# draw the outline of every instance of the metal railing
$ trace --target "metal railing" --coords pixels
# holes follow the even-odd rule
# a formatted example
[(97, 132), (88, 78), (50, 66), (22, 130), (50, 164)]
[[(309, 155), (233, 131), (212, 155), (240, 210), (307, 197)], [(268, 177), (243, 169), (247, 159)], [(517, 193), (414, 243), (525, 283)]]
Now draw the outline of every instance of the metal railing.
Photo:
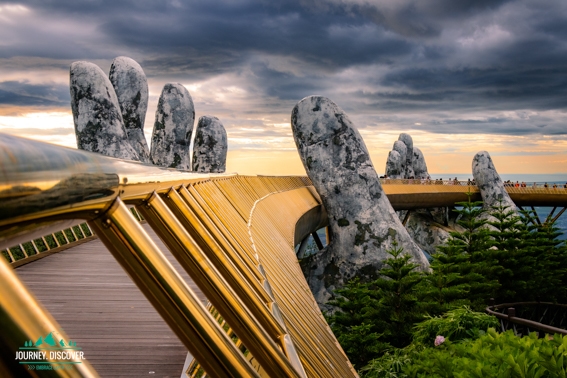
[[(4, 256), (10, 265), (15, 268), (28, 263), (55, 253), (63, 251), (83, 243), (97, 238), (87, 223), (71, 222), (76, 224), (64, 229), (47, 234), (42, 234), (41, 237), (17, 244), (3, 250), (0, 250), (0, 254)], [(130, 210), (138, 221), (143, 222), (143, 218), (137, 211), (135, 207), (131, 207)]]
[(474, 183), (466, 181), (453, 180), (427, 179), (423, 178), (423, 179), (418, 178), (414, 179), (406, 179), (384, 178), (380, 178), (381, 185), (429, 185), (466, 186), (472, 186), (477, 187)]
[(13, 267), (18, 267), (22, 265), (46, 256), (69, 248), (78, 244), (92, 239), (96, 237), (86, 222), (81, 224), (49, 234), (44, 235), (39, 238), (20, 243), (0, 251), (0, 252)]
[[(48, 223), (69, 219), (84, 219), (195, 358), (208, 375), (222, 377), (284, 376), (289, 377), (315, 376), (344, 377), (357, 375), (326, 323), (305, 282), (294, 253), (296, 226), (303, 232), (315, 231), (324, 221), (319, 198), (306, 177), (272, 177), (195, 174), (114, 159), (5, 135), (0, 135), (0, 229), (0, 248), (5, 248), (17, 238), (22, 238)], [(0, 296), (0, 317), (4, 328), (12, 331), (0, 334), (3, 350), (13, 350), (24, 340), (34, 340), (60, 327), (26, 289), (6, 261), (0, 263), (0, 278), (3, 290)], [(206, 308), (169, 263), (126, 206), (134, 205), (210, 301), (212, 308)], [(0, 371), (9, 371), (15, 376), (24, 376), (28, 373), (15, 363), (11, 354), (2, 354), (0, 358)], [(84, 361), (59, 376), (97, 376), (91, 366)], [(221, 323), (210, 314), (217, 312), (239, 338), (237, 344)], [(242, 354), (243, 344), (249, 353)]]
[[(480, 190), (473, 182), (452, 180), (404, 179), (381, 178), (381, 182), (390, 202), (395, 210), (406, 210), (435, 207), (452, 206), (457, 202), (467, 201), (469, 197), (473, 201), (482, 201)], [(543, 183), (535, 186), (529, 184), (525, 187), (503, 186), (512, 200), (518, 207), (525, 206), (567, 207), (567, 188), (562, 188), (545, 187)]]
[(496, 305), (491, 305), (486, 308), (487, 313), (499, 318), (502, 332), (509, 330), (513, 330), (515, 334), (520, 336), (536, 332), (541, 338), (546, 334), (558, 334), (567, 335), (567, 305), (548, 302), (519, 302), (515, 303), (507, 303)]
[[(470, 187), (472, 191), (478, 191), (478, 187), (474, 181), (453, 180), (419, 179), (402, 179), (380, 178), (381, 185), (437, 185), (463, 187)], [(567, 194), (566, 184), (548, 183), (535, 183), (531, 184), (523, 183), (504, 183), (504, 188), (511, 193), (552, 193)]]

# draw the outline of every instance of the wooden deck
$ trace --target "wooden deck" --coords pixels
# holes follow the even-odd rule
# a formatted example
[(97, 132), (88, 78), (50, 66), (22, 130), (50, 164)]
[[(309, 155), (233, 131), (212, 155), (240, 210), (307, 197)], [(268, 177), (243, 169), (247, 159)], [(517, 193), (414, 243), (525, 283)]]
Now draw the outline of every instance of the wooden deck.
[[(70, 338), (83, 348), (84, 355), (102, 377), (180, 377), (187, 354), (186, 349), (100, 241), (97, 239), (16, 268), (18, 275), (38, 299), (56, 319)], [(179, 265), (149, 226), (144, 225), (145, 229), (196, 294), (206, 302), (205, 297)]]

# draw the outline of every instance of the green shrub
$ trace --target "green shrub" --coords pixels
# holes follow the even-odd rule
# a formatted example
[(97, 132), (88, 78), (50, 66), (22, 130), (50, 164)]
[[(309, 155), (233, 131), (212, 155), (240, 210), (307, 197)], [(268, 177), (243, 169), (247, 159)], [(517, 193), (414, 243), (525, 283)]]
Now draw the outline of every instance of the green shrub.
[(545, 223), (541, 225), (534, 221), (534, 216), (531, 212), (522, 211), (520, 216), (501, 204), (492, 207), (491, 215), (495, 219), (488, 223), (495, 229), (490, 232), (494, 248), (488, 251), (503, 269), (491, 278), (498, 279), (501, 286), (493, 296), (498, 303), (507, 302), (543, 300), (564, 302), (567, 298), (567, 290), (565, 286), (567, 274), (567, 250), (562, 241), (558, 239), (561, 234), (553, 223)]
[(63, 230), (63, 231), (67, 237), (67, 238), (71, 243), (76, 241), (76, 239), (71, 230), (69, 229), (68, 229)]
[(54, 234), (56, 238), (59, 243), (59, 245), (63, 245), (68, 244), (68, 243), (63, 234), (60, 230), (59, 232), (54, 233)]
[(412, 361), (410, 356), (415, 349), (410, 346), (402, 349), (393, 349), (385, 353), (380, 357), (371, 361), (369, 364), (360, 370), (361, 373), (364, 378), (404, 378), (409, 376), (403, 372), (404, 366), (410, 365)]
[(92, 234), (86, 223), (83, 223), (80, 225), (83, 235), (85, 235), (85, 237), (89, 237), (93, 235)]
[(26, 243), (22, 243), (23, 248), (24, 246), (25, 252), (26, 252), (28, 256), (34, 255), (37, 253), (33, 246), (31, 242), (24, 242)]
[(554, 335), (552, 339), (546, 337), (539, 339), (535, 333), (519, 338), (511, 331), (500, 334), (491, 328), (487, 333), (475, 340), (466, 341), (459, 343), (446, 342), (437, 347), (423, 349), (411, 355), (411, 363), (405, 365), (402, 372), (409, 377), (477, 377), (481, 378), (490, 377), (565, 377), (567, 370), (567, 339), (560, 335)]
[[(444, 336), (447, 340), (441, 348), (431, 349), (436, 353), (451, 346), (451, 354), (465, 344), (483, 335), (488, 327), (497, 327), (497, 319), (471, 311), (484, 311), (489, 298), (495, 298), (499, 303), (537, 300), (563, 302), (567, 301), (567, 245), (557, 238), (560, 234), (553, 224), (533, 224), (531, 214), (524, 212), (521, 217), (501, 204), (492, 207), (489, 219), (480, 202), (458, 202), (459, 223), (465, 231), (452, 233), (446, 245), (440, 246), (431, 263), (431, 272), (419, 272), (400, 248), (394, 247), (377, 280), (363, 283), (355, 279), (342, 288), (334, 291), (338, 295), (329, 303), (339, 309), (327, 318), (330, 326), (352, 363), (370, 376), (404, 376), (400, 368), (406, 360), (423, 349), (429, 349), (437, 336)], [(433, 365), (437, 370), (413, 376), (448, 376), (448, 367), (452, 363), (445, 354)], [(480, 367), (478, 371), (488, 376), (494, 372), (488, 368)], [(478, 373), (467, 374), (465, 369), (458, 376), (473, 376)], [(473, 367), (461, 365), (463, 369)]]
[(79, 240), (82, 239), (86, 238), (85, 237), (81, 229), (78, 225), (72, 227)]
[[(469, 197), (469, 201), (456, 203), (461, 208), (455, 210), (459, 215), (458, 223), (464, 230), (460, 232), (452, 231), (446, 245), (438, 246), (438, 252), (433, 255), (433, 260), (431, 264), (432, 271), (430, 293), (434, 295), (427, 299), (434, 304), (439, 303), (437, 311), (433, 305), (429, 310), (430, 315), (436, 315), (460, 305), (470, 305), (475, 311), (482, 311), (486, 306), (488, 299), (494, 296), (500, 285), (496, 276), (503, 270), (494, 254), (493, 245), (487, 226), (486, 211), (482, 206), (482, 202), (472, 202)], [(441, 279), (446, 277), (445, 282)]]
[(414, 342), (427, 346), (433, 346), (435, 338), (440, 334), (454, 342), (466, 339), (474, 339), (483, 334), (489, 328), (494, 328), (499, 326), (498, 319), (485, 313), (472, 311), (469, 307), (463, 307), (448, 312), (441, 316), (434, 317), (430, 317), (426, 320), (415, 325), (413, 333), (414, 338)]
[(48, 249), (44, 242), (40, 237), (39, 239), (35, 239), (34, 242), (39, 252), (43, 252), (47, 250)]
[(44, 237), (44, 238), (49, 246), (50, 249), (56, 248), (58, 246), (53, 236), (52, 235), (48, 235)]
[(10, 248), (9, 249), (15, 261), (25, 258), (25, 256), (22, 250), (19, 246), (15, 246)]

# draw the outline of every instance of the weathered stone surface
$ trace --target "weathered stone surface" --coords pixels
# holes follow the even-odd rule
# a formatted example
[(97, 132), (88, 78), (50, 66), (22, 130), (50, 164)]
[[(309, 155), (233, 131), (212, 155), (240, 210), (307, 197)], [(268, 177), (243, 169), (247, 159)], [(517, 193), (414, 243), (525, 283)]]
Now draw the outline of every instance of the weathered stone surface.
[(472, 166), (473, 176), (480, 191), (485, 208), (490, 210), (491, 206), (497, 206), (501, 200), (503, 206), (508, 206), (510, 210), (517, 211), (516, 207), (504, 187), (503, 182), (496, 170), (489, 153), (485, 151), (482, 151), (477, 153), (473, 159)]
[(444, 244), (450, 236), (449, 233), (452, 229), (442, 224), (435, 221), (432, 216), (425, 211), (421, 212), (417, 212), (413, 211), (410, 215), (406, 223), (406, 228), (414, 241), (425, 251), (431, 255), (435, 253), (438, 246)]
[(394, 144), (392, 150), (389, 154), (386, 164), (385, 174), (390, 178), (398, 179), (421, 178), (427, 178), (429, 175), (427, 171), (427, 167), (422, 153), (419, 149), (414, 147), (412, 138), (409, 134), (401, 133), (398, 140)]
[(190, 161), (189, 152), (189, 148), (194, 122), (195, 114), (193, 101), (187, 89), (180, 84), (173, 84), (169, 83), (164, 86), (157, 107), (152, 139), (151, 150), (151, 156), (153, 163), (159, 166), (188, 170)]
[(226, 160), (228, 145), (226, 130), (217, 117), (207, 116), (201, 116), (198, 122), (194, 143), (194, 150), (192, 166), (192, 170), (196, 172), (207, 173), (223, 173), (226, 169)]
[(420, 249), (411, 239), (399, 220), (384, 193), (366, 147), (360, 135), (345, 113), (329, 99), (317, 96), (311, 96), (300, 101), (293, 109), (291, 123), (297, 148), (306, 171), (320, 196), (329, 216), (329, 224), (331, 235), (331, 242), (326, 248), (302, 261), (302, 268), (311, 289), (319, 305), (326, 309), (325, 304), (333, 295), (333, 290), (344, 285), (347, 281), (356, 276), (366, 279), (373, 279), (387, 257), (386, 250), (390, 248), (395, 241), (419, 264), (424, 268), (428, 267), (428, 262)]
[(110, 69), (109, 78), (114, 88), (120, 107), (125, 127), (130, 143), (137, 153), (141, 161), (147, 163), (151, 162), (148, 145), (144, 133), (144, 126), (148, 103), (148, 88), (147, 79), (140, 65), (131, 58), (121, 56), (114, 59)]
[[(430, 254), (435, 253), (437, 247), (448, 239), (451, 228), (448, 223), (451, 215), (448, 208), (433, 208), (429, 209), (421, 209), (417, 211), (411, 211), (406, 221), (405, 226), (411, 238), (425, 251)], [(426, 179), (430, 177), (423, 154), (419, 148), (414, 147), (412, 138), (409, 134), (401, 133), (398, 139), (394, 144), (393, 149), (389, 155), (394, 155), (394, 159), (389, 157), (387, 161), (387, 175), (392, 178), (397, 178), (408, 179), (412, 177), (419, 179)], [(398, 211), (397, 214), (400, 220), (404, 220), (408, 211)], [(396, 160), (397, 156), (405, 160), (401, 164)], [(411, 169), (407, 168), (411, 165)]]
[(88, 62), (80, 61), (72, 64), (70, 68), (70, 83), (71, 105), (78, 148), (86, 151), (95, 152), (108, 156), (130, 160), (140, 160), (138, 155), (129, 142), (116, 95), (113, 86), (102, 70), (94, 64)]
[(429, 175), (426, 163), (423, 154), (419, 148), (415, 147), (413, 149), (413, 158), (412, 162), (414, 174), (415, 178), (422, 179), (428, 179)]
[(412, 138), (409, 134), (405, 133), (401, 133), (398, 140), (404, 143), (406, 147), (406, 161), (404, 165), (405, 169), (405, 177), (408, 178), (414, 177), (413, 162), (412, 163), (413, 157), (413, 142)]
[(405, 160), (405, 157), (402, 157), (398, 151), (392, 149), (389, 153), (386, 164), (385, 174), (390, 178), (395, 179), (399, 179), (404, 178), (404, 169), (402, 165)]
[(401, 164), (404, 170), (406, 166), (406, 162), (407, 148), (404, 142), (397, 140), (399, 141), (395, 141), (393, 147), (393, 151), (397, 151), (404, 159)]

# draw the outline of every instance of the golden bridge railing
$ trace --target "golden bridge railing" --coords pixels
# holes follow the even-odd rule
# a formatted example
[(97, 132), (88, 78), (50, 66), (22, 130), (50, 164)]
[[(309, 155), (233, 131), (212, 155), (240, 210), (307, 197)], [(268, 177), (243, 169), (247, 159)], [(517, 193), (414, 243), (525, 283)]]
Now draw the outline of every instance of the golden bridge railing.
[[(357, 376), (324, 320), (303, 278), (293, 248), (298, 238), (325, 225), (326, 217), (319, 199), (307, 178), (224, 175), (205, 175), (165, 169), (123, 161), (0, 134), (0, 249), (41, 229), (45, 231), (61, 222), (76, 219), (85, 220), (207, 373), (216, 377), (280, 376), (285, 377), (321, 376), (334, 377)], [(0, 320), (2, 324), (0, 370), (3, 374), (21, 377), (30, 373), (13, 360), (13, 353), (24, 340), (34, 340), (60, 327), (27, 290), (7, 263), (0, 263)], [(126, 206), (134, 205), (207, 297), (215, 310), (208, 311), (169, 263)], [(54, 371), (53, 376), (97, 376), (86, 360), (69, 370)], [(210, 312), (220, 314), (238, 340), (236, 344)], [(249, 353), (245, 357), (241, 343)]]
[[(390, 202), (395, 210), (409, 210), (413, 209), (452, 206), (457, 202), (467, 201), (470, 192), (472, 201), (482, 201), (479, 188), (473, 182), (452, 180), (402, 179), (381, 179), (381, 182)], [(510, 197), (517, 206), (532, 206), (567, 207), (567, 188), (561, 187), (553, 188), (553, 184), (549, 184), (546, 189), (545, 184), (529, 185), (525, 187), (517, 187), (509, 185), (503, 185)]]

